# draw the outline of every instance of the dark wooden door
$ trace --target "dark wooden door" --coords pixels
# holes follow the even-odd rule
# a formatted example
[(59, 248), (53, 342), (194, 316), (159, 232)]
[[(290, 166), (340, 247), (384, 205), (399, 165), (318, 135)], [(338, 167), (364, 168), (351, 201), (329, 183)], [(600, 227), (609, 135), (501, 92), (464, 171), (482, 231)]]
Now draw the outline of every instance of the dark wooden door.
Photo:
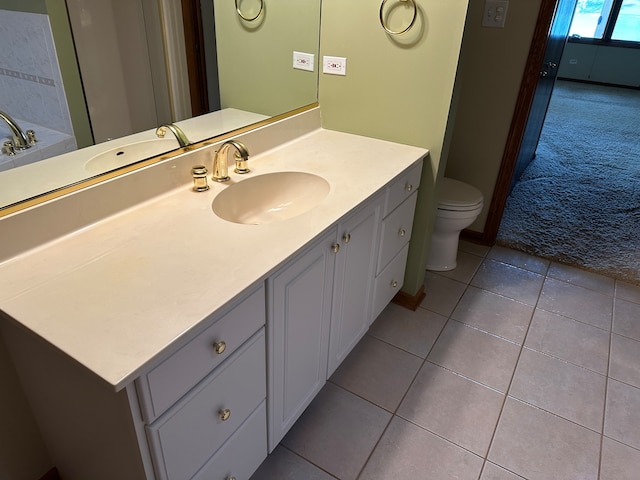
[(535, 156), (535, 152), (539, 141), (553, 89), (557, 76), (558, 67), (567, 39), (577, 0), (559, 0), (556, 6), (552, 23), (550, 28), (542, 66), (532, 102), (531, 107), (516, 164), (511, 186), (515, 185), (523, 172)]
[(185, 41), (186, 55), (191, 100), (192, 116), (197, 116), (210, 112), (207, 82), (207, 69), (202, 12), (200, 0), (181, 0)]

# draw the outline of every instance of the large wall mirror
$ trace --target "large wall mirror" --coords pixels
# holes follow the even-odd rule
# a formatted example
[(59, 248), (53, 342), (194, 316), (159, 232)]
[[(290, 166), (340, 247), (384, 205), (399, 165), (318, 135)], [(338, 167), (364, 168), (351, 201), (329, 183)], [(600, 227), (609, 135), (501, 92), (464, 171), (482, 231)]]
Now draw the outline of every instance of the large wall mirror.
[[(2, 52), (0, 59), (0, 109), (24, 130), (33, 129), (39, 142), (10, 156), (5, 148), (0, 155), (0, 214), (15, 210), (27, 200), (118, 170), (126, 166), (129, 158), (134, 162), (179, 148), (173, 137), (156, 142), (155, 128), (166, 123), (177, 123), (194, 144), (317, 102), (318, 68), (304, 60), (295, 66), (294, 51), (314, 55), (317, 64), (319, 48), (320, 0), (0, 0)], [(148, 145), (153, 149), (141, 148), (142, 156), (121, 155), (117, 164), (107, 163), (105, 168), (89, 168), (87, 160), (127, 145)], [(9, 123), (0, 119), (0, 138), (3, 143), (12, 139)]]

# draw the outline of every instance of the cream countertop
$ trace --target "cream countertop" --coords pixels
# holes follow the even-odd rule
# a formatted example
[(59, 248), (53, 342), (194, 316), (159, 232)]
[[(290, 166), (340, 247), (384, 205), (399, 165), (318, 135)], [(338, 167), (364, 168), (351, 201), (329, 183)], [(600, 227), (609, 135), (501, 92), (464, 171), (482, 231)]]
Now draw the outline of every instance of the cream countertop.
[[(207, 317), (249, 287), (264, 279), (285, 260), (339, 220), (353, 208), (381, 189), (391, 180), (427, 153), (424, 149), (375, 139), (319, 129), (294, 141), (250, 158), (251, 173), (241, 176), (231, 172), (231, 181), (225, 184), (212, 184), (208, 192), (194, 193), (189, 184), (0, 264), (0, 309), (29, 329), (72, 357), (119, 390), (153, 366), (155, 361)], [(330, 193), (322, 203), (306, 213), (283, 222), (267, 225), (239, 225), (222, 220), (213, 213), (211, 205), (216, 195), (235, 181), (274, 171), (299, 171), (319, 174), (330, 183)]]

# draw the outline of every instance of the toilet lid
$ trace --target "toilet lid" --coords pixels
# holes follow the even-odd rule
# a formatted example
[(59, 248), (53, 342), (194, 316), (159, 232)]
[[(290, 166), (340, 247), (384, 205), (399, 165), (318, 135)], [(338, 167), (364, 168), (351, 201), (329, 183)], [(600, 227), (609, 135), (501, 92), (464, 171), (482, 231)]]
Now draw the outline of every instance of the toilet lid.
[(483, 194), (476, 188), (463, 182), (450, 178), (444, 177), (440, 186), (439, 201), (439, 208), (447, 208), (468, 210), (466, 209), (474, 208), (483, 203)]

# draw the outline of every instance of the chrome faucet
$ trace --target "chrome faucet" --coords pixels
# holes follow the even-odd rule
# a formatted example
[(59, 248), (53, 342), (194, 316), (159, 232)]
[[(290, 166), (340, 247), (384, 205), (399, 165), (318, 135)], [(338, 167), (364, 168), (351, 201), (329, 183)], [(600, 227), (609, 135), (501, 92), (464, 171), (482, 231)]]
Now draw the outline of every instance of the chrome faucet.
[(160, 138), (164, 138), (167, 130), (170, 130), (174, 135), (179, 143), (180, 147), (185, 147), (191, 144), (185, 133), (174, 123), (162, 125), (156, 129), (156, 135)]
[[(26, 149), (31, 147), (31, 143), (28, 136), (22, 130), (14, 120), (7, 114), (1, 111), (0, 112), (0, 117), (5, 121), (9, 128), (11, 132), (13, 139), (13, 147), (20, 150)], [(33, 137), (35, 140), (35, 135)]]
[(235, 172), (241, 174), (248, 173), (250, 170), (246, 163), (249, 157), (248, 148), (242, 143), (235, 140), (228, 140), (221, 145), (220, 149), (216, 151), (214, 155), (212, 179), (219, 182), (229, 181), (227, 156), (229, 148), (234, 147), (236, 151), (234, 155), (236, 163)]

